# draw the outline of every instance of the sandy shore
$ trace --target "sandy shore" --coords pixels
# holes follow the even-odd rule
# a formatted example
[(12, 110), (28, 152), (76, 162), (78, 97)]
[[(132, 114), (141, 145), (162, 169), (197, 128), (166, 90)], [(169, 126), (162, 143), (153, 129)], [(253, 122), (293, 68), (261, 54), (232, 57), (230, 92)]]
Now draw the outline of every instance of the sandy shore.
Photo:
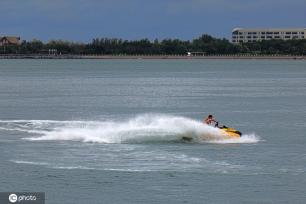
[(0, 55), (0, 59), (275, 59), (279, 60), (283, 59), (288, 60), (290, 59), (295, 60), (305, 60), (306, 56), (302, 56), (280, 55), (222, 55), (200, 56), (194, 56), (172, 55)]

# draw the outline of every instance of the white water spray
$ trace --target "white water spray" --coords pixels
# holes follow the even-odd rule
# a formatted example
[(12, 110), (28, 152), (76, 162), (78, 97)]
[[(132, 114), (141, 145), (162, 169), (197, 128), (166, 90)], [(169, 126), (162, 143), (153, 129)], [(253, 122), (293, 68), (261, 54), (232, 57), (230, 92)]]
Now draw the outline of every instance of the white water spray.
[(233, 139), (224, 138), (219, 129), (205, 125), (198, 121), (183, 117), (164, 115), (158, 115), (146, 114), (124, 121), (66, 121), (34, 120), (0, 121), (0, 129), (12, 131), (22, 131), (27, 132), (33, 136), (24, 139), (35, 141), (48, 140), (80, 141), (82, 142), (109, 143), (144, 143), (157, 142), (161, 143), (166, 142), (181, 142), (183, 137), (192, 138), (192, 142), (222, 143), (255, 143), (259, 141), (258, 137), (254, 135), (243, 135), (241, 138)]

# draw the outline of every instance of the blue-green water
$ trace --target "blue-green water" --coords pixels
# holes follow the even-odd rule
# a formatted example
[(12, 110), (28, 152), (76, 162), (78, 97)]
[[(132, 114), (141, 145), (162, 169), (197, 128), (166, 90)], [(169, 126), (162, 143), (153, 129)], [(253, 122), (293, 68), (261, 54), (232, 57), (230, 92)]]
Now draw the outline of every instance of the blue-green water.
[[(0, 162), (1, 180), (0, 191), (41, 191), (46, 192), (47, 203), (95, 203), (268, 203), (306, 203), (306, 61), (247, 60), (0, 60)], [(234, 127), (244, 133), (241, 139), (229, 140), (220, 136), (218, 130), (201, 124), (201, 120), (208, 114), (214, 114), (221, 123)], [(193, 142), (185, 142), (180, 139), (185, 135), (192, 137)]]

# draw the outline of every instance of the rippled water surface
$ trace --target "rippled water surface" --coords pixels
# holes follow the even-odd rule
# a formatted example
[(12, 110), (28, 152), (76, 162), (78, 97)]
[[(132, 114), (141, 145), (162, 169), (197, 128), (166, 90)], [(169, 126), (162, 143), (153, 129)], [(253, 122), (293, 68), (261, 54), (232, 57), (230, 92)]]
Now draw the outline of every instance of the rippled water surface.
[[(0, 60), (0, 160), (1, 180), (0, 191), (41, 191), (46, 192), (47, 203), (223, 203), (306, 203), (306, 169), (306, 62), (289, 60), (110, 60)], [(230, 139), (221, 134), (219, 129), (203, 125), (201, 121), (207, 114), (214, 114), (220, 123), (240, 130), (243, 134), (240, 139)], [(193, 138), (186, 142), (183, 137)]]

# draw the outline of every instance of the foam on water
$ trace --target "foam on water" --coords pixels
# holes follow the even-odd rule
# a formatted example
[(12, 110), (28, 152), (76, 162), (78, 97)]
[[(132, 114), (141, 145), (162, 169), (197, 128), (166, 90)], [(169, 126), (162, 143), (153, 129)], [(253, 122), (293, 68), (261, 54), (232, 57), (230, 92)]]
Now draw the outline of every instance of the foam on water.
[[(183, 172), (192, 171), (204, 171), (218, 173), (232, 173), (246, 169), (246, 167), (242, 165), (231, 164), (225, 161), (215, 161), (204, 158), (195, 157), (180, 153), (175, 153), (157, 150), (142, 154), (142, 152), (136, 151), (132, 153), (125, 152), (121, 152), (112, 157), (99, 157), (99, 160), (95, 160), (95, 162), (87, 162), (82, 159), (75, 157), (77, 155), (72, 155), (69, 160), (62, 161), (61, 159), (49, 158), (37, 158), (25, 160), (11, 160), (9, 161), (17, 164), (38, 166), (42, 166), (46, 168), (70, 170), (89, 170), (112, 171), (137, 172), (167, 171), (179, 171)], [(125, 156), (127, 153), (128, 157)]]
[(249, 135), (244, 135), (240, 138), (236, 139), (229, 139), (222, 136), (219, 129), (205, 125), (199, 121), (183, 117), (176, 116), (144, 114), (125, 121), (108, 120), (104, 121), (61, 121), (39, 120), (24, 120), (0, 121), (0, 129), (10, 131), (23, 131), (28, 133), (32, 136), (23, 139), (34, 141), (49, 140), (80, 141), (83, 142), (106, 143), (135, 143), (158, 142), (181, 142), (183, 137), (188, 137), (193, 139), (193, 142), (223, 143), (255, 143), (259, 141), (259, 139), (255, 134)]

